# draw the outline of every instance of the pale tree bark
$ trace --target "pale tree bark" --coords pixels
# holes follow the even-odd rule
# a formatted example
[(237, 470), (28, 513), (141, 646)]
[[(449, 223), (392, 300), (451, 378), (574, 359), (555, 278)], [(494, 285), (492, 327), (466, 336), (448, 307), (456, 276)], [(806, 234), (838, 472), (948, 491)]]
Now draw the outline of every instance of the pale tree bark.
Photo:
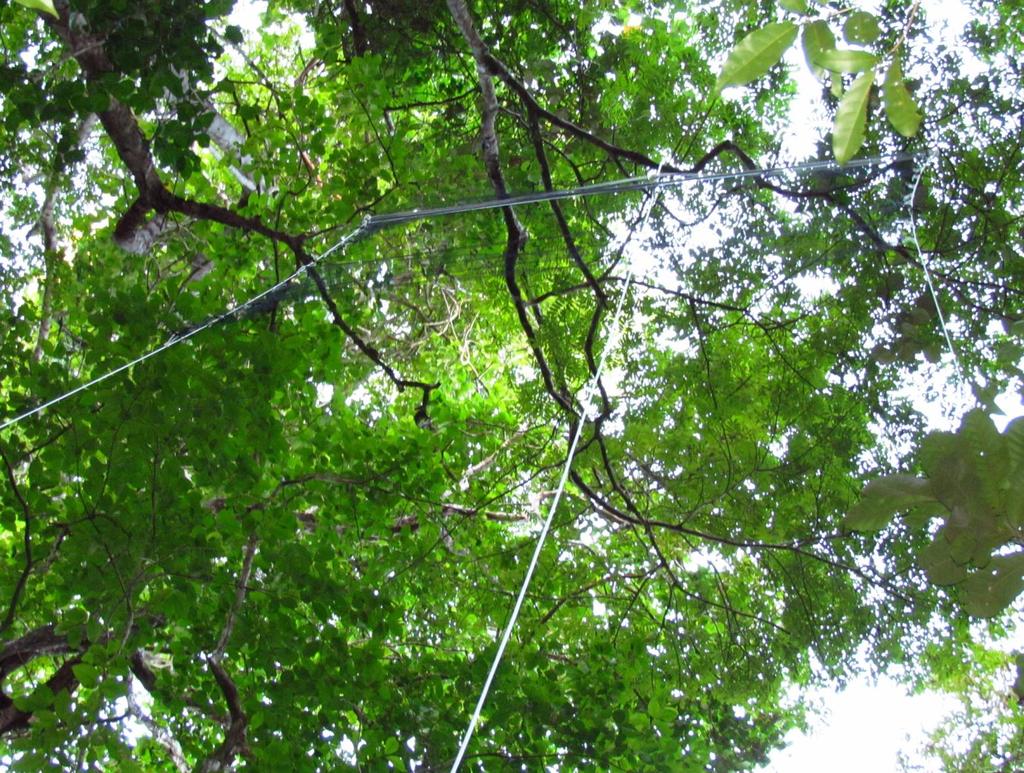
[[(66, 166), (57, 160), (46, 182), (43, 204), (41, 208), (38, 224), (43, 244), (44, 275), (40, 328), (31, 358), (34, 363), (41, 360), (44, 345), (50, 334), (53, 318), (54, 277), (54, 261), (60, 260), (60, 247), (54, 218), (54, 214), (58, 193), (66, 171)], [(79, 125), (77, 146), (83, 146), (97, 123), (97, 116), (91, 113)]]
[(258, 546), (258, 539), (252, 534), (246, 543), (242, 566), (237, 579), (235, 597), (215, 649), (207, 656), (207, 662), (228, 706), (229, 716), (224, 739), (217, 749), (202, 762), (198, 769), (203, 773), (232, 770), (237, 756), (248, 753), (246, 734), (249, 720), (243, 708), (237, 687), (222, 663), (238, 615), (245, 600)]
[(219, 112), (212, 102), (200, 98), (195, 92), (187, 73), (172, 66), (171, 71), (181, 79), (183, 94), (181, 98), (165, 91), (165, 98), (172, 106), (183, 100), (200, 107), (208, 114), (212, 116), (212, 120), (206, 131), (207, 136), (230, 162), (229, 168), (233, 176), (242, 186), (251, 191), (257, 191), (257, 184), (242, 170), (252, 162), (251, 156), (241, 154), (241, 149), (245, 140), (244, 136)]
[[(291, 236), (263, 225), (258, 218), (247, 218), (225, 207), (186, 199), (173, 194), (162, 181), (147, 140), (131, 110), (115, 98), (111, 98), (106, 110), (98, 112), (99, 119), (122, 161), (131, 173), (139, 194), (138, 199), (120, 219), (114, 233), (115, 242), (127, 252), (141, 254), (147, 252), (157, 240), (174, 223), (167, 213), (176, 212), (190, 218), (210, 220), (241, 229), (258, 233), (286, 244), (293, 249), (301, 248), (302, 237)], [(80, 14), (72, 14), (66, 0), (55, 1), (58, 17), (45, 13), (39, 15), (44, 22), (67, 47), (88, 80), (96, 80), (116, 70), (105, 50), (105, 35), (88, 29)], [(221, 144), (236, 155), (241, 145), (241, 135), (222, 118), (210, 139)]]
[[(115, 240), (130, 251), (140, 251), (148, 248), (167, 225), (168, 215), (173, 212), (189, 218), (212, 221), (248, 232), (256, 233), (284, 244), (298, 254), (303, 254), (304, 236), (290, 234), (267, 226), (257, 217), (244, 216), (227, 207), (182, 197), (169, 190), (161, 178), (147, 140), (136, 117), (128, 107), (112, 97), (106, 109), (98, 114), (106, 134), (132, 177), (139, 197), (121, 217), (115, 229)], [(40, 17), (69, 49), (88, 80), (96, 80), (116, 70), (105, 51), (103, 35), (86, 29), (83, 21), (72, 24), (67, 3), (59, 0), (55, 4), (59, 13), (58, 19), (44, 13)]]
[(154, 740), (164, 748), (176, 769), (181, 773), (187, 773), (190, 769), (183, 752), (181, 745), (169, 730), (155, 721), (139, 703), (135, 691), (136, 678), (130, 678), (129, 688), (127, 692), (128, 711), (135, 719), (145, 726)]

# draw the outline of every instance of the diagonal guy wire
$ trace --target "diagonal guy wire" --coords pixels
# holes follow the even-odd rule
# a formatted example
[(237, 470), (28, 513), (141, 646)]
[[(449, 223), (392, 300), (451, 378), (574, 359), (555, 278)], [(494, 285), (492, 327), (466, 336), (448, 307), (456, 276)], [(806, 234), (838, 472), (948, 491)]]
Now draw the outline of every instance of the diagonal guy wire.
[(163, 344), (115, 368), (33, 408), (6, 420), (0, 427), (1, 431), (66, 400), (167, 350), (226, 319), (283, 287), (333, 253), (345, 247), (370, 230), (368, 221), (364, 221), (359, 227), (343, 237), (319, 256), (309, 263), (302, 266), (284, 279), (256, 295), (207, 320), (203, 323), (180, 335), (173, 336)]
[(929, 156), (920, 166), (915, 177), (912, 189), (907, 198), (907, 204), (910, 216), (911, 234), (920, 264), (922, 268), (928, 289), (934, 303), (941, 330), (947, 347), (957, 371), (962, 378), (966, 379), (966, 372), (961, 363), (951, 337), (929, 266), (928, 259), (921, 247), (918, 235), (917, 221), (915, 213), (915, 200), (924, 174), (931, 160)]
[(403, 223), (455, 214), (595, 195), (640, 191), (652, 191), (667, 187), (680, 187), (690, 183), (777, 176), (790, 172), (802, 173), (831, 169), (844, 169), (882, 166), (908, 160), (918, 160), (916, 155), (898, 154), (890, 157), (878, 156), (850, 161), (841, 166), (833, 161), (815, 161), (786, 166), (717, 173), (676, 173), (624, 179), (572, 188), (464, 203), (444, 207), (416, 209), (367, 217), (361, 224), (308, 264), (301, 267), (284, 279), (260, 293), (207, 320), (203, 323), (122, 365), (41, 404), (4, 421), (0, 426), (2, 431), (145, 361), (215, 325), (280, 289), (338, 250), (379, 229)]
[[(539, 560), (540, 555), (565, 488), (583, 428), (586, 423), (589, 402), (600, 379), (608, 353), (616, 348), (621, 330), (621, 313), (634, 276), (633, 261), (628, 261), (623, 290), (618, 299), (612, 319), (609, 337), (595, 371), (584, 392), (583, 415), (577, 423), (558, 485), (538, 539), (525, 576), (469, 724), (464, 734), (456, 757), (451, 768), (451, 773), (456, 773), (463, 759), (480, 716), (494, 678), (505, 651)], [(639, 220), (639, 229), (645, 225), (656, 198), (652, 189)]]

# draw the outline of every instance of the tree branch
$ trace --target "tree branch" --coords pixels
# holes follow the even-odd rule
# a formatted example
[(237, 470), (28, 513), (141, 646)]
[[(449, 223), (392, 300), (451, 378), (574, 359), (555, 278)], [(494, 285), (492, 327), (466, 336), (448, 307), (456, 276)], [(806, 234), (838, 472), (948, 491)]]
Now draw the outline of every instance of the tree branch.
[(68, 653), (73, 651), (69, 644), (66, 636), (57, 633), (55, 624), (50, 624), (32, 630), (17, 639), (7, 642), (0, 651), (0, 683), (10, 674), (38, 657), (50, 657)]
[[(258, 217), (246, 217), (224, 207), (195, 201), (175, 195), (166, 187), (159, 174), (147, 141), (132, 110), (111, 96), (107, 109), (98, 113), (99, 119), (122, 161), (131, 174), (139, 196), (119, 221), (114, 232), (115, 240), (124, 249), (134, 252), (145, 251), (165, 226), (167, 212), (177, 212), (196, 219), (212, 221), (248, 232), (254, 232), (285, 244), (294, 249), (300, 247), (305, 237), (293, 235), (265, 226)], [(59, 19), (42, 13), (45, 22), (70, 50), (88, 80), (95, 81), (116, 70), (106, 53), (104, 37), (70, 24), (67, 3), (59, 3)], [(147, 220), (150, 213), (157, 213), (155, 218)]]
[(301, 262), (307, 266), (307, 272), (316, 284), (319, 295), (329, 310), (333, 324), (340, 329), (357, 347), (365, 355), (379, 367), (400, 392), (408, 388), (421, 389), (421, 401), (416, 412), (416, 422), (422, 426), (429, 424), (428, 410), (431, 393), (441, 386), (440, 382), (430, 383), (402, 378), (383, 358), (380, 352), (371, 344), (363, 339), (353, 327), (342, 316), (320, 272), (312, 265), (312, 261), (300, 247), (295, 251)]
[(221, 663), (239, 612), (245, 599), (258, 542), (256, 535), (250, 535), (245, 548), (242, 567), (237, 578), (235, 596), (216, 647), (207, 657), (207, 662), (228, 706), (229, 720), (223, 741), (214, 752), (203, 761), (199, 768), (203, 773), (230, 770), (237, 756), (248, 752), (246, 737), (248, 718), (242, 706), (237, 687)]
[[(496, 130), (496, 119), (499, 109), (493, 81), (487, 66), (487, 49), (476, 30), (468, 8), (463, 0), (447, 0), (448, 7), (474, 57), (483, 102), (481, 134), (484, 162), (488, 175), (497, 196), (501, 198), (507, 197), (508, 193), (500, 163), (499, 142)], [(506, 285), (511, 296), (522, 328), (542, 376), (546, 390), (561, 408), (575, 417), (577, 413), (565, 389), (556, 387), (549, 364), (539, 345), (516, 274), (518, 258), (529, 236), (510, 206), (502, 210), (506, 226), (507, 236), (504, 258)]]
[(211, 660), (219, 661), (222, 659), (233, 629), (238, 614), (244, 602), (252, 569), (253, 562), (258, 545), (258, 539), (255, 534), (249, 536), (243, 556), (243, 563), (236, 582), (236, 590), (234, 602), (228, 614), (222, 633), (214, 650), (209, 656)]
[(677, 524), (627, 513), (617, 508), (601, 496), (583, 481), (582, 477), (575, 470), (570, 473), (570, 477), (587, 499), (594, 505), (597, 512), (612, 521), (646, 528), (653, 527), (699, 538), (708, 542), (744, 549), (757, 550), (785, 551), (814, 560), (856, 576), (872, 584), (879, 584), (907, 603), (913, 603), (912, 599), (892, 588), (890, 584), (872, 577), (859, 568), (820, 554), (802, 547), (802, 543), (773, 543), (732, 538), (707, 532)]
[[(33, 713), (19, 710), (7, 696), (3, 695), (0, 704), (0, 737), (8, 733), (21, 731), (28, 728)], [(72, 669), (81, 662), (81, 657), (77, 655), (63, 663), (51, 677), (44, 683), (55, 695), (63, 691), (71, 692), (78, 685), (78, 681)]]
[(22, 510), (24, 523), (23, 547), (24, 553), (24, 565), (13, 590), (4, 619), (0, 624), (0, 634), (9, 629), (15, 619), (17, 608), (34, 565), (32, 546), (33, 515), (29, 506), (21, 492), (16, 481), (13, 469), (4, 450), (0, 447), (0, 458), (3, 462), (8, 483)]
[(130, 681), (126, 696), (128, 709), (128, 713), (146, 727), (150, 734), (166, 751), (176, 769), (181, 773), (186, 773), (191, 769), (185, 758), (180, 744), (168, 728), (155, 721), (139, 704), (134, 695), (132, 683)]
[(203, 773), (213, 773), (232, 769), (237, 756), (248, 753), (246, 734), (248, 718), (241, 704), (239, 693), (235, 684), (221, 663), (211, 658), (208, 663), (227, 704), (229, 712), (229, 721), (223, 742), (211, 755), (204, 760), (199, 769)]

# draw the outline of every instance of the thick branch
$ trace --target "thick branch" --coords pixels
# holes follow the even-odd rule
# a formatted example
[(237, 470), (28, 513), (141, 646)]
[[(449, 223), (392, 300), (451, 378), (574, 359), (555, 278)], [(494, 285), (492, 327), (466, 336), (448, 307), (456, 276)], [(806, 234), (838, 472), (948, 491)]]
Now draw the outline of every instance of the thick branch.
[(237, 578), (235, 597), (216, 647), (206, 660), (228, 706), (229, 720), (224, 740), (212, 754), (203, 761), (199, 768), (203, 773), (230, 770), (237, 756), (247, 752), (246, 733), (248, 718), (242, 707), (238, 689), (221, 663), (238, 614), (245, 599), (258, 542), (256, 535), (251, 535), (246, 543), (242, 567)]
[[(567, 250), (584, 277), (585, 281), (596, 297), (596, 302), (584, 342), (584, 352), (590, 375), (595, 376), (598, 370), (594, 349), (596, 340), (604, 310), (607, 304), (607, 298), (599, 283), (580, 254), (567, 220), (558, 201), (552, 200), (550, 205)], [(546, 191), (555, 190), (536, 114), (531, 111), (529, 124), (536, 157), (540, 166), (543, 184)], [(603, 380), (598, 379), (597, 384), (602, 404), (601, 416), (605, 417), (611, 413), (611, 404)]]
[[(499, 143), (496, 131), (496, 119), (499, 109), (493, 80), (485, 64), (487, 49), (476, 30), (468, 8), (463, 0), (448, 0), (447, 5), (461, 32), (471, 49), (476, 65), (483, 104), (481, 133), (484, 161), (489, 176), (498, 196), (503, 197), (508, 194), (500, 163)], [(506, 208), (506, 219), (510, 217), (520, 231), (522, 230), (513, 212)]]
[(13, 590), (4, 619), (0, 624), (0, 634), (9, 629), (15, 619), (17, 608), (34, 565), (32, 545), (33, 514), (17, 483), (13, 469), (4, 451), (0, 448), (0, 458), (3, 462), (7, 480), (13, 494), (18, 502), (23, 514), (24, 528), (23, 540), (24, 560), (24, 565)]
[[(8, 733), (21, 731), (28, 728), (32, 713), (23, 711), (17, 708), (6, 695), (1, 695), (0, 700), (0, 737)], [(73, 672), (73, 667), (80, 662), (80, 657), (76, 656), (64, 662), (52, 676), (44, 683), (55, 695), (63, 691), (72, 691), (78, 685), (78, 681)]]
[[(487, 66), (487, 49), (476, 30), (470, 13), (463, 0), (448, 0), (448, 8), (472, 52), (476, 65), (483, 103), (481, 134), (485, 168), (496, 194), (499, 198), (508, 196), (507, 188), (501, 168), (498, 140), (495, 123), (499, 108), (493, 81)], [(539, 368), (547, 391), (564, 410), (575, 416), (576, 412), (566, 391), (555, 386), (551, 369), (537, 341), (536, 334), (527, 312), (527, 307), (516, 276), (517, 262), (528, 236), (512, 208), (507, 206), (502, 211), (505, 220), (507, 236), (504, 258), (506, 285), (511, 296), (520, 322)]]
[(181, 773), (186, 773), (190, 768), (184, 756), (181, 745), (168, 729), (154, 720), (136, 700), (133, 689), (130, 685), (127, 694), (127, 703), (129, 714), (146, 727), (150, 734), (166, 751), (176, 769)]
[(370, 51), (370, 43), (362, 26), (359, 13), (353, 0), (344, 0), (345, 14), (348, 18), (352, 34), (355, 52), (356, 56), (362, 56)]
[[(115, 229), (115, 240), (129, 251), (139, 251), (147, 248), (166, 225), (165, 214), (175, 212), (197, 219), (211, 221), (250, 232), (254, 232), (296, 248), (302, 244), (303, 237), (290, 235), (264, 225), (258, 217), (246, 217), (220, 206), (198, 202), (175, 195), (165, 185), (160, 177), (147, 140), (131, 110), (112, 96), (106, 110), (100, 111), (98, 116), (118, 155), (131, 174), (138, 192), (138, 198), (121, 219)], [(69, 11), (65, 3), (60, 3), (59, 18), (41, 14), (47, 24), (68, 47), (88, 80), (96, 80), (116, 69), (105, 52), (104, 37), (72, 25), (69, 21)], [(147, 220), (150, 213), (156, 213), (157, 217)]]
[(33, 660), (40, 657), (51, 657), (57, 655), (66, 654), (72, 651), (65, 636), (56, 632), (55, 624), (51, 624), (32, 630), (20, 637), (5, 644), (0, 653), (0, 683), (11, 673), (26, 665)]
[(217, 771), (226, 771), (231, 769), (237, 756), (248, 752), (246, 737), (248, 718), (242, 706), (238, 690), (228, 673), (218, 661), (209, 659), (210, 668), (227, 704), (229, 712), (229, 723), (222, 743), (198, 768), (203, 773), (213, 773)]

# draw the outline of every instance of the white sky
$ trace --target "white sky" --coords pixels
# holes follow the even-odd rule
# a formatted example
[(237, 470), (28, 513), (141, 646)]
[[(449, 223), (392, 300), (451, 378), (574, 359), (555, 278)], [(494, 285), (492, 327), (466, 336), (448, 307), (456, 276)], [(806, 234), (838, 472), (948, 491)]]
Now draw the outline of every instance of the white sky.
[[(767, 770), (772, 773), (847, 773), (899, 771), (899, 753), (905, 753), (925, 773), (942, 770), (934, 761), (927, 765), (913, 752), (921, 748), (929, 732), (958, 706), (953, 696), (932, 692), (909, 696), (905, 687), (886, 677), (874, 684), (864, 678), (853, 681), (845, 691), (815, 690), (808, 697), (825, 705), (825, 712), (812, 723), (808, 734), (794, 731), (786, 738), (790, 745), (773, 755)], [(813, 79), (803, 62), (802, 52), (796, 47), (786, 56), (799, 89), (791, 126), (800, 128), (786, 138), (785, 154), (799, 156), (821, 136), (828, 122), (820, 108), (820, 85)], [(929, 403), (922, 394), (926, 385), (921, 378), (905, 392), (933, 429), (954, 429), (966, 407), (964, 390), (952, 387), (950, 356), (944, 355), (945, 367), (932, 369), (931, 377), (940, 381), (941, 402)], [(921, 8), (938, 31), (938, 38), (952, 46), (970, 14), (958, 0), (926, 0)], [(1019, 394), (1005, 393), (996, 400), (1005, 415), (992, 417), (1001, 430), (1010, 419), (1024, 414)], [(981, 67), (979, 62), (964, 61), (972, 72)], [(1006, 641), (1000, 649), (1021, 644), (1019, 635), (1016, 642)], [(875, 11), (868, 1), (856, 6)], [(962, 407), (949, 410), (956, 403)]]
[[(862, 680), (853, 683), (842, 693), (823, 690), (812, 693), (813, 699), (823, 701), (828, 713), (814, 722), (809, 736), (795, 731), (789, 735), (790, 746), (775, 754), (766, 770), (770, 773), (787, 773), (820, 772), (827, 769), (829, 773), (884, 773), (898, 770), (898, 754), (910, 752), (920, 747), (926, 739), (926, 730), (935, 727), (945, 715), (955, 708), (956, 702), (952, 697), (935, 693), (907, 696), (903, 687), (885, 678), (875, 686)], [(940, 768), (923, 767), (924, 772)]]

